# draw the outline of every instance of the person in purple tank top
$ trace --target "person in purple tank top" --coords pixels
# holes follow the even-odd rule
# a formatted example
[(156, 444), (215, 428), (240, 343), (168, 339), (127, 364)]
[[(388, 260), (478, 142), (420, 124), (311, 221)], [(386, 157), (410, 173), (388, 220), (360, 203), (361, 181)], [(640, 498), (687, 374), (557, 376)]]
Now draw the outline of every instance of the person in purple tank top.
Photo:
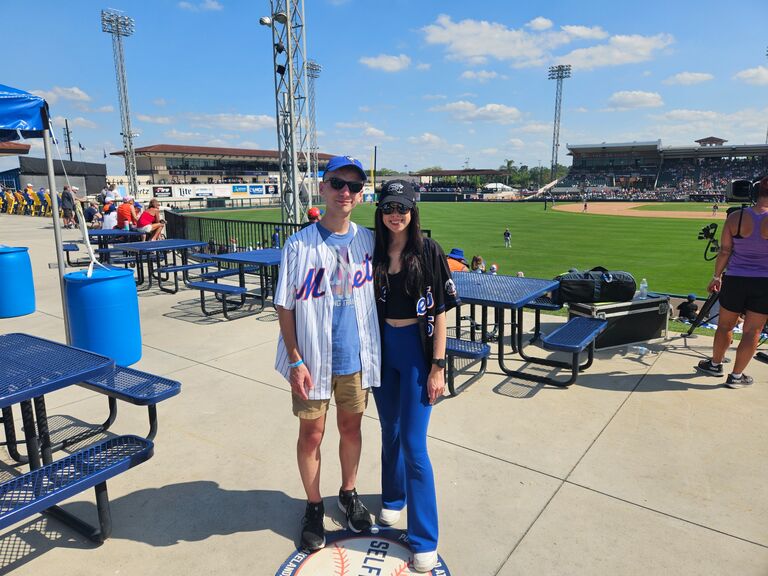
[(755, 353), (762, 330), (768, 320), (768, 177), (764, 177), (758, 184), (756, 201), (754, 206), (735, 211), (728, 216), (722, 232), (720, 251), (715, 261), (714, 275), (708, 287), (708, 292), (718, 292), (721, 307), (714, 342), (712, 357), (699, 363), (697, 368), (706, 373), (719, 376), (723, 375), (722, 363), (726, 352), (732, 341), (732, 331), (744, 314), (743, 334), (737, 350), (732, 373), (728, 375), (725, 385), (730, 388), (740, 388), (753, 384), (753, 378), (743, 373)]

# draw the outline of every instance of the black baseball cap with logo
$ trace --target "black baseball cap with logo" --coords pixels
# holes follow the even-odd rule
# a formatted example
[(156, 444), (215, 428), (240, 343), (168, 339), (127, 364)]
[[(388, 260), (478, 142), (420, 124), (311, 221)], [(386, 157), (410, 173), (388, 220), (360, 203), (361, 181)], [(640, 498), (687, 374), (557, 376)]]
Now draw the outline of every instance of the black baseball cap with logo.
[(412, 183), (405, 180), (393, 180), (385, 183), (382, 187), (379, 197), (378, 205), (381, 206), (391, 202), (402, 204), (408, 208), (413, 208), (416, 203), (416, 191)]

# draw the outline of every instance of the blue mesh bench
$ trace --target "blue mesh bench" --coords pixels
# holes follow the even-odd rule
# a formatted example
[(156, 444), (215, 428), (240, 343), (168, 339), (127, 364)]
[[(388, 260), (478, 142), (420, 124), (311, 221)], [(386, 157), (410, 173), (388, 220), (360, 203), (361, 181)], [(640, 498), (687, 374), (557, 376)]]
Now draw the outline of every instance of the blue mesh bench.
[[(485, 372), (487, 363), (487, 359), (491, 352), (490, 347), (487, 343), (449, 337), (446, 340), (446, 355), (447, 359), (446, 374), (446, 381), (449, 391), (449, 396), (454, 397), (465, 388), (483, 376)], [(480, 365), (479, 371), (474, 374), (457, 389), (455, 386), (455, 377), (456, 373), (455, 358), (460, 358), (470, 360), (468, 365), (462, 367), (461, 372), (464, 373), (468, 367), (479, 361)]]
[[(201, 278), (208, 280), (214, 280), (234, 276), (238, 276), (239, 272), (237, 268), (223, 269), (212, 271), (207, 271), (201, 274)], [(260, 272), (260, 267), (244, 267), (244, 274), (256, 274)]]
[[(0, 529), (4, 529), (33, 514), (43, 512), (60, 520), (98, 544), (111, 536), (112, 525), (106, 481), (151, 458), (153, 454), (153, 444), (150, 440), (134, 436), (117, 436), (89, 447), (0, 484)], [(99, 524), (98, 529), (58, 507), (58, 503), (94, 486)]]
[[(569, 386), (575, 382), (581, 370), (585, 370), (591, 366), (594, 358), (594, 342), (597, 336), (607, 328), (607, 321), (603, 319), (580, 317), (575, 317), (570, 320), (549, 334), (542, 336), (542, 346), (547, 350), (566, 352), (572, 354), (571, 369), (571, 377), (565, 383), (549, 379), (548, 383), (563, 387)], [(588, 360), (584, 365), (579, 365), (579, 354), (588, 349)]]
[[(181, 386), (179, 382), (126, 367), (115, 366), (114, 370), (108, 372), (96, 378), (79, 383), (82, 387), (108, 395), (110, 412), (107, 420), (102, 426), (102, 431), (106, 431), (114, 421), (117, 414), (117, 399), (140, 406), (147, 406), (148, 410), (150, 429), (146, 439), (153, 440), (157, 432), (157, 421), (156, 404), (167, 399), (179, 394)], [(66, 443), (71, 445), (72, 439), (67, 439)]]
[[(214, 294), (221, 295), (222, 311), (225, 318), (229, 319), (228, 312), (244, 306), (245, 300), (246, 288), (238, 286), (221, 284), (212, 282), (196, 282), (188, 282), (187, 286), (191, 288), (200, 290), (200, 300), (202, 312), (207, 316), (211, 316), (219, 312), (207, 311), (205, 303), (205, 292), (213, 292)], [(227, 296), (240, 296), (240, 301), (238, 302), (227, 300)]]
[[(200, 263), (174, 264), (158, 267), (153, 271), (157, 274), (156, 278), (160, 289), (167, 292), (172, 293), (178, 292), (179, 287), (178, 274), (180, 271), (183, 275), (183, 280), (186, 285), (190, 282), (189, 272), (193, 270), (200, 270), (203, 272), (214, 264), (210, 262), (202, 262)], [(174, 280), (174, 290), (162, 288), (162, 275), (166, 275), (166, 279), (170, 279), (170, 274), (173, 274)]]
[(67, 265), (73, 267), (78, 264), (71, 262), (71, 253), (79, 251), (79, 246), (74, 243), (64, 243), (62, 246), (63, 251), (65, 252)]

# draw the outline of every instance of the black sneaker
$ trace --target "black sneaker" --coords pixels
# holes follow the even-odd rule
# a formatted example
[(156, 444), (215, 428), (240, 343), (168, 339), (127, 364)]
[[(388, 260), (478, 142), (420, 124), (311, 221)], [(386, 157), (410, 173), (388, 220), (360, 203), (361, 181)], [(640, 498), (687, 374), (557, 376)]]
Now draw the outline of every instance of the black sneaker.
[(711, 362), (711, 358), (706, 360), (703, 360), (698, 363), (697, 369), (703, 372), (716, 376), (722, 376), (724, 373), (722, 364), (716, 366)]
[(326, 543), (323, 519), (324, 519), (324, 505), (322, 501), (319, 503), (307, 503), (305, 514), (302, 520), (301, 543), (301, 547), (310, 552), (324, 548)]
[(753, 378), (744, 373), (738, 378), (735, 378), (732, 373), (728, 375), (725, 386), (729, 388), (737, 389), (749, 386), (753, 384)]
[(372, 525), (370, 513), (360, 500), (355, 488), (350, 491), (340, 490), (339, 494), (338, 503), (339, 508), (345, 513), (348, 527), (352, 532), (359, 533), (364, 530), (368, 530)]

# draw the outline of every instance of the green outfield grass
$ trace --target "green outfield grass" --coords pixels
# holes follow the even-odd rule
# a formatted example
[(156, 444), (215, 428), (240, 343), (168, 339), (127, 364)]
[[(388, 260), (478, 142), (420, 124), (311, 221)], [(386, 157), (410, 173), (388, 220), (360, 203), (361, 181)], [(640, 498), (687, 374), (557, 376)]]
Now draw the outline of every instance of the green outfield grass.
[[(672, 202), (658, 203), (648, 204), (632, 208), (633, 210), (648, 211), (668, 211), (691, 212), (702, 212), (711, 213), (712, 207), (712, 203), (689, 202), (682, 202), (678, 203)], [(742, 204), (725, 204), (719, 203), (720, 210), (724, 213), (731, 206), (739, 207)]]
[[(608, 216), (543, 210), (543, 204), (523, 203), (421, 203), (420, 207), (422, 226), (431, 229), (433, 236), (447, 252), (453, 247), (463, 248), (468, 260), (475, 254), (481, 254), (488, 264), (497, 263), (501, 274), (514, 274), (520, 270), (530, 277), (552, 277), (573, 267), (583, 270), (600, 265), (610, 269), (629, 271), (639, 280), (645, 276), (651, 290), (682, 294), (693, 292), (703, 295), (712, 273), (713, 263), (703, 261), (704, 242), (696, 239), (699, 231), (710, 219), (681, 219)], [(280, 222), (280, 211), (275, 209), (193, 213), (199, 216)], [(375, 206), (362, 204), (353, 212), (353, 221), (371, 227)], [(512, 233), (512, 248), (504, 249), (503, 232), (508, 225)]]

